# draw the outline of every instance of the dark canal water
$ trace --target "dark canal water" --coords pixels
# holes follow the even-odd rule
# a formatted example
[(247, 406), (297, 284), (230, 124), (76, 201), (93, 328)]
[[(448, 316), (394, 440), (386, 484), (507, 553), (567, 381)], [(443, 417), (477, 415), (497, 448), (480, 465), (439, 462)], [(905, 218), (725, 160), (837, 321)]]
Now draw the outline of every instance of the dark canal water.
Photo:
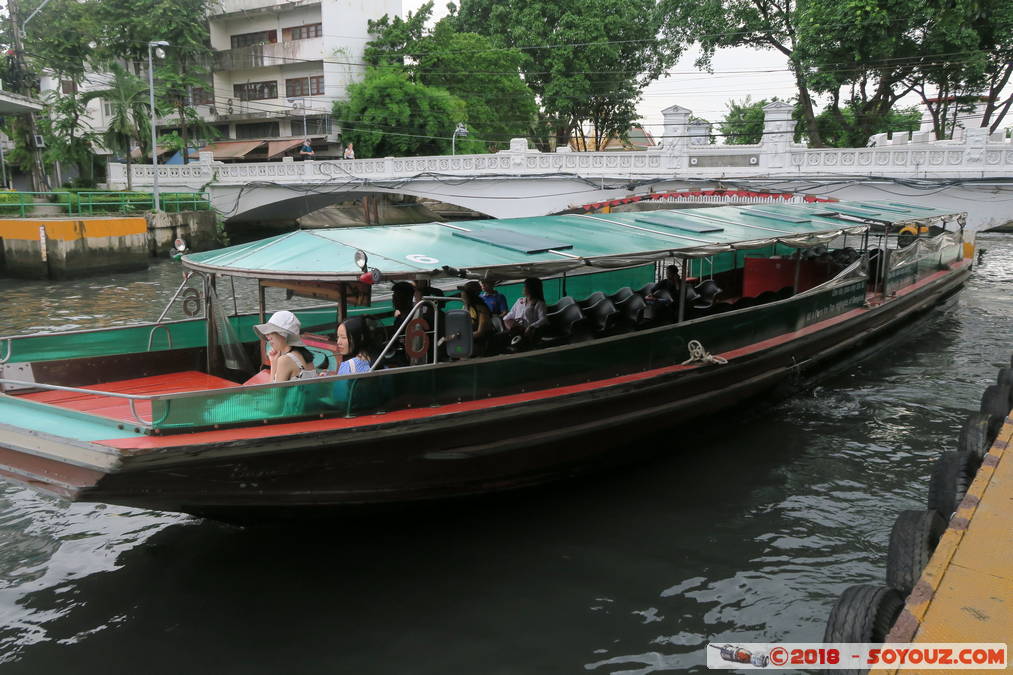
[[(707, 641), (819, 641), (830, 606), (845, 585), (883, 580), (888, 533), (897, 512), (923, 504), (931, 465), (938, 452), (953, 447), (962, 420), (1010, 356), (1013, 309), (1013, 238), (982, 236), (989, 251), (958, 301), (920, 326), (903, 345), (893, 346), (816, 389), (762, 411), (738, 412), (703, 435), (670, 434), (652, 440), (672, 452), (647, 464), (486, 503), (358, 520), (246, 529), (174, 515), (87, 504), (67, 505), (16, 486), (0, 485), (0, 672), (7, 673), (521, 673), (644, 673), (703, 669)], [(179, 270), (166, 262), (146, 273), (62, 284), (0, 282), (0, 333), (120, 323), (139, 316), (154, 320), (166, 296), (156, 283), (174, 285)]]

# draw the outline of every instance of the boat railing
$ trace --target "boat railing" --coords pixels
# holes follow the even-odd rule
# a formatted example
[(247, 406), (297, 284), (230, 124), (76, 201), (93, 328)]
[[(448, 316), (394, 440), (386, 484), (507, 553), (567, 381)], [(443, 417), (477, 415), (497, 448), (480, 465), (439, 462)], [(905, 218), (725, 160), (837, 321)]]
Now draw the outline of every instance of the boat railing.
[(0, 351), (0, 365), (7, 363), (11, 356), (13, 349), (12, 338), (8, 337), (0, 339), (0, 344), (6, 347)]
[(168, 349), (173, 349), (173, 341), (171, 332), (167, 326), (163, 324), (155, 324), (149, 333), (147, 348), (147, 351), (151, 352), (153, 341), (156, 331), (160, 328), (164, 330), (167, 337)]
[(434, 311), (434, 325), (432, 330), (434, 338), (432, 342), (434, 363), (438, 360), (439, 311), (437, 305), (440, 301), (445, 303), (453, 301), (463, 302), (462, 298), (454, 296), (423, 296), (413, 307), (406, 317), (397, 328), (379, 355), (372, 364), (369, 372), (374, 372), (379, 364), (381, 364), (401, 336), (406, 332), (408, 324), (419, 315), (422, 307), (428, 304), (432, 306)]
[(50, 391), (60, 391), (94, 396), (95, 395), (128, 400), (131, 414), (138, 424), (145, 427), (153, 427), (163, 420), (145, 420), (138, 413), (135, 406), (137, 401), (152, 401), (158, 397), (148, 395), (128, 394), (81, 388), (2, 378), (0, 384), (7, 385), (12, 385), (22, 388), (40, 389)]

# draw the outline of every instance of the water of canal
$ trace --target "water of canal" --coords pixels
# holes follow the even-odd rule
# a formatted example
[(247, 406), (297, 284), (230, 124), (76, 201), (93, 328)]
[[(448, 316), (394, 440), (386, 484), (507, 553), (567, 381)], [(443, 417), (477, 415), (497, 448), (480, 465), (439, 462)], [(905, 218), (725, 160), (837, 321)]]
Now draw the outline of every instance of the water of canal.
[[(663, 435), (652, 440), (671, 452), (645, 464), (500, 500), (443, 510), (268, 528), (242, 528), (175, 515), (90, 504), (69, 505), (10, 484), (0, 484), (0, 673), (10, 673), (440, 673), (638, 673), (702, 670), (708, 641), (820, 641), (827, 613), (839, 593), (850, 584), (883, 581), (889, 528), (899, 510), (922, 507), (932, 462), (939, 452), (952, 447), (963, 419), (1010, 356), (1013, 309), (1013, 237), (982, 235), (987, 254), (958, 300), (895, 345), (814, 389), (755, 414), (737, 415), (701, 436)], [(147, 272), (63, 283), (0, 281), (0, 334), (154, 320), (179, 277), (178, 267), (162, 262)]]

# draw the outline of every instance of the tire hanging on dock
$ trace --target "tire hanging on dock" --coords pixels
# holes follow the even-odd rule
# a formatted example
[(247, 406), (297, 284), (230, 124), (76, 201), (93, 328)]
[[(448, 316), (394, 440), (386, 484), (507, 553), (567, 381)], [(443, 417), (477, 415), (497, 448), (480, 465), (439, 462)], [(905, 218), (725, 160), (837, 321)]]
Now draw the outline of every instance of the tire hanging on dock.
[(957, 446), (957, 452), (968, 452), (982, 459), (994, 442), (995, 436), (989, 432), (992, 427), (992, 417), (984, 413), (977, 412), (969, 415), (961, 429)]
[(993, 438), (997, 435), (1006, 417), (1010, 412), (1009, 398), (1010, 394), (1008, 387), (1000, 385), (990, 385), (984, 392), (981, 399), (980, 411), (990, 416), (989, 435)]
[(949, 520), (963, 499), (982, 460), (972, 453), (962, 452), (945, 452), (936, 460), (930, 480), (927, 502), (928, 509), (937, 511), (944, 519)]
[(846, 589), (838, 599), (830, 613), (824, 635), (823, 641), (830, 643), (852, 642), (859, 643), (883, 643), (904, 606), (904, 599), (897, 590), (883, 586), (855, 585)]
[(899, 591), (906, 596), (911, 592), (921, 575), (947, 526), (946, 520), (935, 510), (907, 510), (900, 513), (891, 531), (889, 543), (886, 577), (887, 585)]

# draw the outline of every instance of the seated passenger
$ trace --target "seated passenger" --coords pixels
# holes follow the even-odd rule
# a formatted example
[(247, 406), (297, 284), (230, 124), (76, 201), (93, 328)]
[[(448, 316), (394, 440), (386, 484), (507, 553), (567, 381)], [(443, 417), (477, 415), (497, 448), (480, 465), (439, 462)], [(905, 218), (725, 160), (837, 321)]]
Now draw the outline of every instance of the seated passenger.
[(411, 311), (415, 303), (414, 296), (416, 289), (412, 284), (406, 281), (398, 281), (392, 285), (392, 296), (391, 300), (394, 311), (394, 329), (397, 329)]
[(301, 323), (291, 311), (283, 310), (273, 314), (267, 323), (254, 326), (254, 331), (269, 342), (270, 348), (268, 355), (270, 366), (270, 382), (285, 382), (290, 380), (313, 377), (315, 373), (312, 354), (306, 347), (300, 337)]
[(492, 315), (501, 316), (508, 312), (508, 307), (506, 297), (495, 289), (495, 282), (489, 279), (482, 279), (481, 284), (482, 291), (481, 297), (489, 309)]
[[(443, 297), (444, 293), (442, 289), (437, 288), (431, 285), (428, 279), (420, 279), (415, 281), (414, 302), (417, 303), (425, 296), (434, 297)], [(419, 312), (419, 316), (425, 320), (431, 331), (435, 323), (435, 318), (433, 304), (427, 303), (420, 308)], [(441, 333), (443, 320), (442, 308), (437, 302), (436, 307), (436, 311), (440, 313)]]
[(493, 331), (491, 314), (481, 295), (481, 287), (478, 281), (469, 281), (461, 289), (461, 297), (464, 303), (464, 308), (469, 312), (473, 333), (474, 348), (473, 353), (479, 356), (484, 355)]
[(511, 345), (515, 346), (524, 341), (530, 341), (534, 339), (536, 330), (547, 323), (546, 314), (546, 306), (541, 278), (529, 277), (524, 280), (523, 295), (516, 301), (511, 309), (503, 318), (504, 324), (507, 330), (512, 336)]
[(372, 353), (373, 347), (370, 341), (370, 333), (366, 321), (360, 317), (350, 317), (337, 328), (337, 354), (340, 364), (337, 371), (337, 375), (345, 375), (369, 372), (371, 367), (373, 357)]
[(663, 300), (657, 296), (661, 295), (666, 291), (677, 303), (682, 287), (682, 282), (677, 265), (673, 264), (666, 266), (666, 277), (654, 284), (645, 298), (648, 302), (656, 301), (660, 301), (670, 302), (666, 299)]

